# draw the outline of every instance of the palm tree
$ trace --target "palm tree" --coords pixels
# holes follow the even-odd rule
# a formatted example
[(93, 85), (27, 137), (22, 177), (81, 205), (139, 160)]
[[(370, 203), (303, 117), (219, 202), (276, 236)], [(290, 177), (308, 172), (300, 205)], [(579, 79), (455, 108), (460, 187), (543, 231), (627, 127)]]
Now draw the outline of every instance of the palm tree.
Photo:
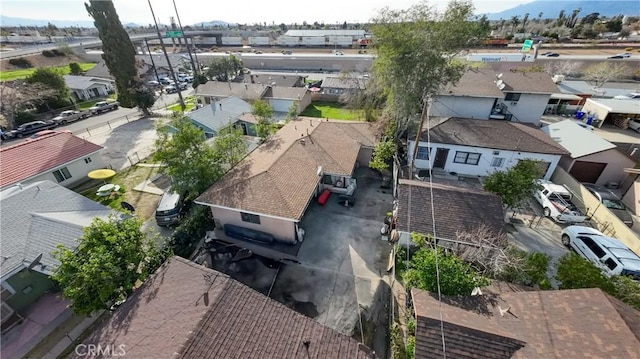
[(538, 23), (542, 22), (541, 21), (542, 15), (543, 17), (543, 12), (539, 12), (538, 15)]
[(565, 10), (561, 10), (558, 16), (557, 22), (557, 26), (558, 26), (562, 25), (565, 19)]
[(516, 29), (520, 22), (519, 20), (519, 16), (516, 15), (511, 18), (512, 31), (510, 32), (515, 33), (515, 29)]
[(506, 20), (502, 18), (500, 20), (500, 29), (501, 33), (504, 28)]
[(568, 27), (573, 28), (575, 25), (576, 24), (578, 15), (581, 10), (581, 8), (577, 8), (572, 11), (572, 13), (571, 17), (569, 21)]
[(529, 13), (525, 13), (525, 14), (522, 21), (522, 31), (524, 34), (526, 25), (529, 15)]

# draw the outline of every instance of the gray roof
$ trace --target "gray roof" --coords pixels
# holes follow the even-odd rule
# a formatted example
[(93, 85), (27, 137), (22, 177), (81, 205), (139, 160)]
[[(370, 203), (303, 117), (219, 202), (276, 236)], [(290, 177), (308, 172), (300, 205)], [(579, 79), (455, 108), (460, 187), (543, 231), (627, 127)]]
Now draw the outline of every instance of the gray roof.
[(236, 121), (242, 114), (249, 113), (252, 111), (251, 105), (245, 101), (237, 97), (232, 96), (213, 103), (210, 105), (189, 113), (186, 115), (194, 121), (213, 130), (218, 131), (223, 128)]
[(602, 98), (595, 99), (587, 99), (586, 103), (592, 102), (601, 106), (607, 109), (611, 113), (629, 114), (640, 115), (640, 100), (630, 100), (608, 99), (600, 99)]
[(96, 85), (101, 85), (105, 86), (109, 85), (114, 81), (109, 79), (83, 76), (67, 75), (63, 75), (65, 83), (70, 89), (75, 90), (84, 90)]
[(237, 82), (245, 83), (249, 83), (278, 86), (279, 87), (293, 87), (302, 84), (303, 77), (298, 75), (287, 75), (272, 73), (262, 73), (260, 74), (246, 74), (242, 77), (237, 77)]
[(295, 100), (299, 100), (303, 98), (307, 92), (307, 88), (299, 87), (298, 88), (294, 87), (279, 87), (269, 87), (263, 96), (263, 98), (282, 99)]
[(261, 84), (241, 83), (227, 82), (209, 81), (206, 83), (198, 86), (195, 90), (195, 95), (200, 96), (225, 97), (235, 96), (244, 100), (249, 101), (257, 100), (261, 98), (266, 89), (266, 86)]
[(542, 127), (542, 131), (547, 134), (570, 153), (571, 157), (575, 159), (592, 154), (616, 148), (616, 146), (589, 130), (582, 127), (570, 120), (566, 120)]
[(112, 210), (64, 187), (49, 181), (43, 181), (22, 187), (16, 186), (0, 191), (0, 207), (1, 243), (3, 260), (0, 267), (3, 277), (12, 275), (14, 271), (29, 265), (39, 254), (43, 254), (40, 264), (32, 269), (49, 275), (58, 263), (51, 254), (59, 243), (68, 248), (74, 248), (78, 245), (76, 240), (82, 236), (84, 227), (90, 225), (94, 217), (107, 218)]
[(365, 79), (351, 78), (345, 78), (345, 79), (338, 77), (326, 77), (322, 83), (322, 88), (336, 88), (349, 89), (356, 88), (365, 89)]
[(104, 61), (105, 60), (102, 60), (91, 69), (85, 72), (85, 76), (90, 77), (97, 77), (107, 79), (114, 79)]
[(499, 72), (489, 68), (471, 68), (465, 73), (455, 85), (450, 84), (444, 87), (440, 94), (444, 95), (500, 98), (504, 97), (503, 92), (531, 93), (540, 94), (551, 94), (560, 92), (550, 76), (543, 72), (519, 72), (505, 71), (500, 78), (505, 86), (502, 91), (497, 88), (496, 83), (498, 80)]
[(289, 30), (284, 34), (287, 36), (294, 37), (298, 37), (329, 36), (355, 36), (364, 37), (366, 32), (363, 30), (344, 30), (338, 29), (340, 30)]
[[(636, 83), (625, 83), (609, 82), (599, 89), (599, 91), (604, 91), (604, 93), (599, 92), (597, 96), (609, 98), (619, 95), (623, 95), (632, 92), (640, 92), (640, 86)], [(562, 93), (581, 95), (594, 95), (593, 85), (585, 81), (571, 80), (564, 80), (556, 84)]]

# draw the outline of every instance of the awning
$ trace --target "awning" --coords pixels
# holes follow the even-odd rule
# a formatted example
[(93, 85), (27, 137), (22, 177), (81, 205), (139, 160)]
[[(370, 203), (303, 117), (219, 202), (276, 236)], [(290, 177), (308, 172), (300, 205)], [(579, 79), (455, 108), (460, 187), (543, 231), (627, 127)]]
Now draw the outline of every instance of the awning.
[(570, 94), (558, 93), (554, 93), (556, 94), (551, 94), (551, 95), (550, 99), (569, 100), (582, 100), (582, 97), (576, 95)]

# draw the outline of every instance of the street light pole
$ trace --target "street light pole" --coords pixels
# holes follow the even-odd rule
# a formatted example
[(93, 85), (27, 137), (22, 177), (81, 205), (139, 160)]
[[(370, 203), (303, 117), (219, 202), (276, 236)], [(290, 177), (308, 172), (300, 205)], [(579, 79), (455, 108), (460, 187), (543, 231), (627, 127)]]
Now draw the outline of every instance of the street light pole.
[[(180, 19), (175, 1), (176, 0), (173, 0), (173, 4), (176, 15), (177, 21), (184, 38), (187, 47), (187, 51), (189, 55), (193, 71), (195, 76), (194, 77), (198, 75), (198, 70), (195, 64), (194, 59), (191, 52), (189, 43), (188, 39), (185, 34)], [(193, 38), (192, 36), (192, 40), (193, 42)]]
[(165, 47), (163, 43), (162, 38), (152, 6), (150, 0), (148, 2), (154, 21), (155, 26), (157, 33), (158, 38), (169, 68), (172, 77), (179, 97), (179, 101), (181, 106), (182, 111), (184, 111), (186, 107), (184, 100), (181, 93), (181, 89), (179, 88), (178, 81), (168, 55)]

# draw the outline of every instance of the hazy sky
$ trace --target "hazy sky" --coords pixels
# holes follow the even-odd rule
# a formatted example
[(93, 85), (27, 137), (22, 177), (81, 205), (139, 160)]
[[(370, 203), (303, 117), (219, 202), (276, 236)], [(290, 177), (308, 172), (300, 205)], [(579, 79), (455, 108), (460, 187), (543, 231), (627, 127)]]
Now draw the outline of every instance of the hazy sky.
[[(324, 22), (328, 24), (339, 22), (365, 22), (377, 14), (378, 10), (387, 6), (398, 9), (407, 7), (418, 2), (410, 0), (270, 0), (176, 0), (181, 21), (183, 25), (206, 21), (219, 20), (235, 23), (252, 24), (257, 22), (280, 23)], [(49, 20), (91, 20), (88, 15), (81, 0), (3, 0), (0, 4), (0, 14), (5, 16)], [(113, 0), (122, 23), (132, 22), (142, 24), (152, 23), (152, 17), (146, 0)], [(533, 0), (474, 0), (478, 13), (498, 12)], [(150, 0), (159, 21), (166, 24), (174, 13), (172, 0)], [(443, 0), (433, 0), (429, 3), (445, 8), (447, 1)]]

